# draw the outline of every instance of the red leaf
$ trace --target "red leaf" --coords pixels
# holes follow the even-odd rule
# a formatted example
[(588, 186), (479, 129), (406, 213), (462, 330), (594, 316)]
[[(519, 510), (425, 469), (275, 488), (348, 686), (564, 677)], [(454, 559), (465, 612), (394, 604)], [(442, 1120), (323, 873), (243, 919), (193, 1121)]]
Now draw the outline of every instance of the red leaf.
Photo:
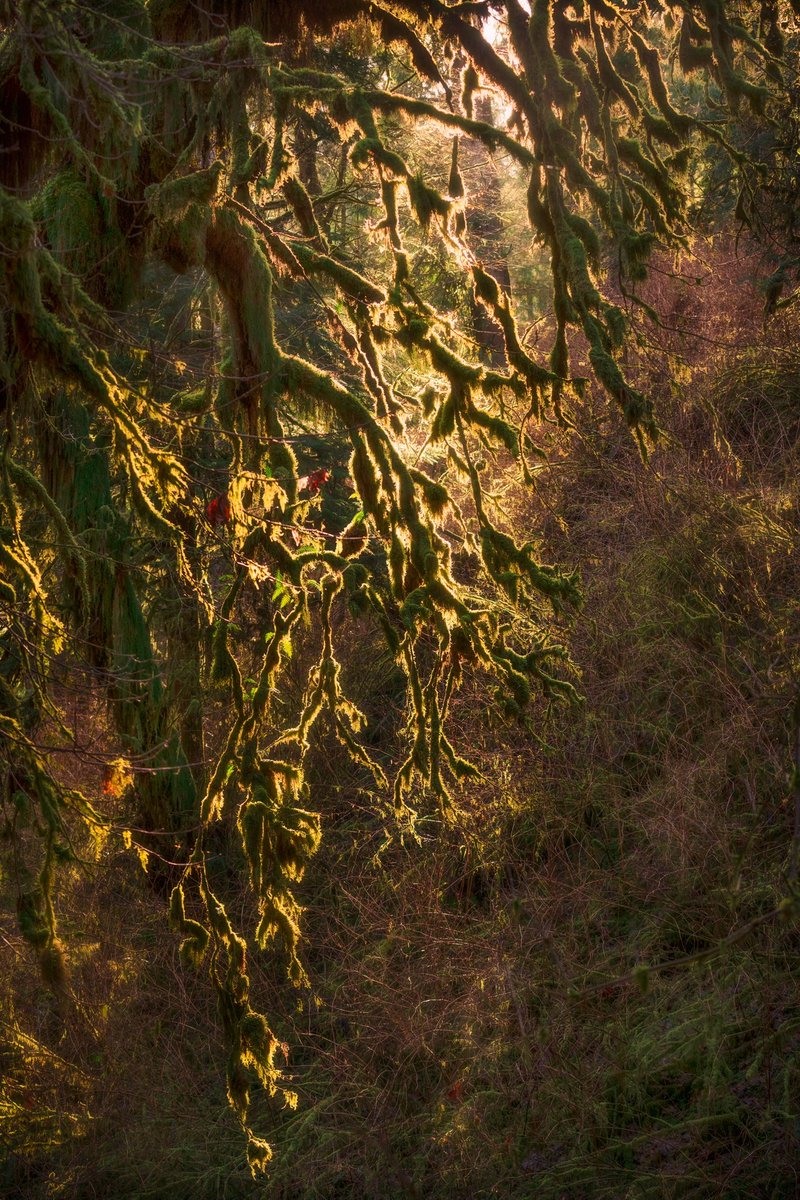
[(315, 470), (307, 476), (301, 477), (298, 481), (299, 490), (307, 489), (312, 496), (318, 493), (321, 486), (331, 478), (330, 471), (323, 467)]
[(224, 524), (230, 523), (231, 517), (231, 507), (229, 497), (224, 493), (213, 499), (206, 505), (205, 514), (213, 528), (219, 523)]

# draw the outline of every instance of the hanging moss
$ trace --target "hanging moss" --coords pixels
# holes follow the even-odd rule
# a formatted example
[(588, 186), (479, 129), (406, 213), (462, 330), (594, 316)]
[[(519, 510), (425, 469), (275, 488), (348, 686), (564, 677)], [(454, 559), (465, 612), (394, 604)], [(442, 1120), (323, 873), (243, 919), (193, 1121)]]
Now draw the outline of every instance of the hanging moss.
[[(409, 721), (393, 799), (404, 819), (412, 786), (446, 807), (450, 781), (475, 775), (448, 736), (448, 713), (465, 661), (493, 672), (503, 706), (518, 716), (537, 692), (574, 701), (564, 650), (547, 636), (547, 606), (563, 613), (581, 599), (575, 575), (541, 563), (534, 542), (520, 543), (496, 525), (479, 458), (489, 451), (523, 459), (531, 441), (525, 425), (544, 415), (566, 423), (572, 338), (584, 339), (593, 372), (645, 448), (656, 431), (651, 403), (624, 378), (625, 314), (608, 296), (603, 251), (613, 245), (625, 282), (643, 279), (656, 241), (679, 246), (688, 209), (682, 189), (692, 139), (710, 140), (748, 173), (748, 156), (717, 126), (685, 109), (638, 14), (606, 3), (505, 5), (511, 52), (486, 37), (485, 5), (409, 0), (384, 7), (365, 1), (255, 5), (133, 1), (111, 22), (106, 7), (26, 4), (10, 12), (0, 52), (0, 172), (15, 190), (0, 190), (0, 404), (9, 434), (0, 472), (0, 594), (12, 610), (19, 662), (37, 679), (38, 656), (66, 653), (102, 678), (120, 745), (136, 765), (134, 795), (147, 827), (176, 835), (196, 824), (194, 843), (175, 846), (188, 860), (169, 907), (185, 962), (209, 971), (226, 1043), (228, 1098), (243, 1124), (252, 1170), (264, 1169), (271, 1150), (248, 1124), (252, 1084), (295, 1100), (275, 1064), (276, 1036), (250, 1000), (246, 942), (211, 885), (206, 866), (211, 826), (233, 811), (257, 908), (254, 942), (283, 954), (291, 983), (304, 984), (298, 887), (321, 834), (302, 768), (323, 713), (348, 756), (385, 791), (390, 784), (362, 741), (363, 716), (347, 695), (337, 653), (338, 613), (348, 605), (374, 622), (406, 677)], [(459, 140), (502, 153), (527, 175), (530, 230), (551, 262), (552, 342), (539, 361), (519, 331), (512, 292), (475, 258), (465, 216)], [(710, 71), (733, 107), (744, 99), (757, 111), (781, 90), (779, 12), (765, 2), (758, 38), (722, 0), (661, 9), (681, 22), (675, 44), (682, 69)], [(52, 897), (65, 811), (93, 821), (85, 800), (56, 786), (27, 732), (21, 707), (0, 673), (0, 733), (20, 747), (42, 828), (42, 862), (20, 892), (19, 921), (52, 988), (67, 987)], [(205, 787), (200, 803), (178, 732), (188, 721), (175, 702), (177, 672), (162, 648), (170, 641), (147, 591), (173, 591), (197, 682), (202, 658), (229, 704), (228, 728), (216, 763), (193, 765)], [(358, 15), (405, 56), (425, 87), (355, 86), (318, 37), (313, 65), (301, 66), (300, 26), (317, 33)], [(451, 315), (436, 311), (414, 257), (415, 227), (432, 239), (502, 332), (506, 366), (491, 371), (477, 361)], [(325, 487), (342, 465), (320, 460), (302, 476), (292, 444), (299, 400), (349, 441), (355, 498), (340, 523), (325, 526)], [(118, 310), (151, 285), (142, 263), (162, 281), (169, 266), (194, 300), (180, 307), (188, 363), (154, 323), (152, 360), (131, 335), (136, 320)], [(353, 168), (392, 255), (387, 273), (377, 252), (368, 270), (339, 251), (332, 213), (350, 192)], [(304, 185), (294, 132), (304, 120), (339, 147), (342, 172), (330, 199)], [(410, 466), (401, 433), (409, 413), (466, 482), (470, 499), (461, 512), (421, 461)], [(320, 654), (294, 710), (282, 684), (294, 643), (308, 624), (319, 630)], [(393, 131), (416, 120), (442, 139), (442, 192), (422, 174), (413, 139), (401, 150)], [(450, 518), (462, 524), (485, 572), (483, 600), (457, 581), (448, 540)], [(479, 92), (492, 90), (512, 113), (507, 127), (475, 117)], [(300, 297), (312, 315), (304, 340), (289, 342), (283, 313)], [(247, 597), (259, 588), (256, 644), (243, 646), (237, 618)], [(26, 528), (31, 515), (56, 537), (59, 572)], [(430, 381), (417, 404), (402, 395), (400, 362)], [(443, 43), (459, 55), (460, 99), (438, 57)], [(212, 298), (198, 320), (199, 292)], [(527, 621), (508, 623), (515, 605)]]
[(420, 175), (408, 176), (407, 185), (410, 204), (422, 228), (427, 230), (433, 216), (438, 216), (446, 226), (451, 209), (450, 202), (433, 188), (426, 184)]
[(116, 308), (123, 308), (130, 301), (141, 265), (140, 256), (126, 240), (125, 232), (119, 225), (116, 196), (107, 197), (100, 192), (94, 179), (88, 181), (74, 169), (67, 169), (49, 181), (38, 197), (34, 211), (44, 230), (48, 243), (63, 265), (76, 274), (90, 293)]

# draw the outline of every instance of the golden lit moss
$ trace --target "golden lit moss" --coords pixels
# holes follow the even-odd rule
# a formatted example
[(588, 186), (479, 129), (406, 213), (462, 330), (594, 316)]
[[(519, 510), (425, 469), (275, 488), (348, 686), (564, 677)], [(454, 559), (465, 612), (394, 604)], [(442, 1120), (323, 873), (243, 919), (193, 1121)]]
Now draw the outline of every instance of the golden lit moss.
[[(52, 901), (57, 842), (67, 808), (85, 823), (95, 819), (85, 799), (56, 785), (25, 725), (23, 686), (66, 646), (102, 678), (118, 739), (137, 764), (134, 791), (148, 834), (170, 833), (185, 859), (170, 907), (185, 962), (206, 967), (216, 988), (228, 1055), (228, 1096), (247, 1133), (250, 1166), (263, 1169), (270, 1149), (247, 1125), (251, 1079), (293, 1100), (274, 1063), (276, 1038), (249, 1000), (246, 944), (208, 878), (212, 827), (232, 805), (258, 909), (255, 943), (281, 942), (293, 983), (304, 983), (297, 885), (320, 840), (320, 822), (307, 791), (303, 764), (323, 712), (347, 754), (385, 790), (389, 781), (362, 739), (364, 718), (345, 690), (336, 644), (337, 610), (353, 609), (373, 620), (406, 678), (408, 721), (393, 797), (400, 812), (412, 787), (424, 784), (445, 807), (449, 781), (473, 772), (447, 734), (448, 709), (466, 660), (494, 673), (506, 712), (518, 716), (536, 692), (575, 699), (542, 612), (573, 608), (581, 599), (575, 575), (540, 562), (533, 540), (520, 544), (500, 524), (476, 451), (524, 460), (534, 419), (569, 420), (565, 399), (582, 385), (570, 373), (570, 341), (577, 334), (595, 375), (643, 446), (657, 433), (651, 404), (624, 375), (626, 316), (610, 295), (603, 266), (613, 245), (624, 290), (643, 280), (655, 244), (680, 245), (688, 217), (685, 170), (692, 139), (710, 140), (748, 173), (748, 157), (717, 124), (680, 109), (640, 14), (597, 0), (586, 9), (541, 1), (506, 4), (508, 47), (488, 36), (485, 4), (408, 0), (385, 7), (367, 1), (202, 6), (169, 0), (131, 6), (130, 22), (109, 19), (107, 5), (56, 3), (10, 9), (0, 51), (0, 291), (0, 405), (8, 417), (0, 474), (0, 597), (13, 613), (0, 643), (0, 732), (23, 760), (40, 816), (42, 859), (20, 893), (19, 922), (54, 989), (66, 987)], [(551, 264), (551, 344), (535, 355), (520, 332), (510, 288), (476, 259), (458, 143), (471, 142), (505, 159), (526, 179), (529, 228)], [(694, 10), (667, 2), (679, 64), (706, 74), (734, 107), (745, 99), (758, 114), (782, 87), (780, 13), (764, 3), (757, 38), (722, 0), (701, 0)], [(201, 728), (190, 763), (171, 649), (148, 589), (172, 591), (195, 687), (204, 670), (229, 699), (228, 727), (215, 763), (205, 764)], [(478, 362), (454, 319), (428, 300), (415, 247), (431, 243), (500, 328), (502, 368)], [(334, 530), (317, 520), (327, 463), (301, 475), (294, 431), (301, 403), (349, 442), (354, 503)], [(351, 77), (320, 34), (358, 17), (366, 59), (383, 41), (409, 57), (411, 89), (368, 71)], [(145, 350), (122, 309), (169, 270), (191, 294), (169, 328), (155, 328)], [(304, 181), (294, 133), (300, 122), (315, 122), (340, 159), (339, 177), (326, 197)], [(321, 650), (296, 709), (275, 700), (304, 625), (317, 629)], [(414, 423), (467, 483), (469, 505), (455, 506), (449, 488), (402, 440)], [(354, 260), (330, 217), (336, 208), (375, 215), (369, 266)], [(395, 129), (415, 120), (443, 141), (438, 183)], [(460, 583), (448, 520), (464, 525), (488, 598)], [(238, 617), (264, 582), (256, 646), (243, 645)], [(282, 320), (300, 294), (313, 314), (305, 338), (291, 339)], [(512, 113), (507, 127), (486, 116), (489, 91)], [(172, 333), (182, 322), (193, 364), (173, 354)], [(400, 361), (419, 375), (415, 395), (402, 394)], [(169, 379), (186, 371), (209, 377), (176, 389)], [(517, 629), (500, 620), (508, 608), (527, 614)]]

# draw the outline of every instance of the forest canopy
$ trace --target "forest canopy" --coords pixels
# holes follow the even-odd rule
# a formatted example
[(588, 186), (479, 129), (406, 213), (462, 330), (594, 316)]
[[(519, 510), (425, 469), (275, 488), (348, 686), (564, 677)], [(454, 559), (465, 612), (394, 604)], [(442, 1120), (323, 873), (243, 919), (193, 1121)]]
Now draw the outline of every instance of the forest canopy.
[[(659, 414), (633, 355), (666, 328), (649, 272), (692, 255), (695, 235), (727, 220), (756, 251), (765, 319), (791, 308), (799, 287), (797, 2), (543, 0), (235, 2), (21, 0), (0, 9), (0, 735), (7, 866), (20, 932), (38, 956), (44, 982), (69, 1006), (69, 939), (59, 936), (58, 880), (114, 838), (137, 852), (169, 910), (185, 967), (206, 969), (216, 991), (227, 1057), (227, 1096), (245, 1128), (251, 1169), (265, 1168), (272, 1151), (247, 1116), (255, 1083), (293, 1104), (296, 1099), (278, 1064), (283, 1047), (249, 982), (249, 957), (273, 947), (297, 988), (314, 987), (303, 963), (299, 885), (324, 832), (306, 760), (320, 740), (333, 739), (352, 766), (359, 796), (390, 838), (414, 838), (420, 811), (443, 812), (479, 772), (447, 721), (462, 685), (480, 679), (493, 710), (525, 729), (533, 702), (581, 704), (581, 688), (565, 631), (583, 596), (574, 561), (548, 562), (539, 532), (510, 521), (498, 475), (535, 492), (553, 430), (581, 429), (588, 395), (605, 400), (645, 459), (659, 438)], [(362, 642), (400, 678), (402, 718), (381, 741), (351, 688), (347, 653)], [(244, 924), (227, 903), (219, 859), (238, 862), (254, 896)], [(497, 219), (503, 188), (524, 217), (510, 247)], [(292, 685), (298, 659), (308, 664), (307, 685)]]

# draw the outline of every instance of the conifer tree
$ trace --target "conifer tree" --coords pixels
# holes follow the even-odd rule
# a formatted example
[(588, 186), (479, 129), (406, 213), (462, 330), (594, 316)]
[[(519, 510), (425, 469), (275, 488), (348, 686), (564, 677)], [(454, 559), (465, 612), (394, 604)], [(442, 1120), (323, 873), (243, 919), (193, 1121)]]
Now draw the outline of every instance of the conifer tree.
[[(797, 0), (735, 6), (716, 0), (661, 0), (617, 6), (602, 0), (465, 0), (250, 0), (217, 0), (205, 7), (181, 0), (23, 0), (3, 7), (0, 52), (0, 412), (4, 421), (0, 457), (0, 713), (6, 803), (32, 806), (42, 857), (19, 887), (20, 926), (53, 978), (61, 971), (53, 877), (72, 822), (105, 822), (97, 804), (59, 782), (36, 735), (43, 722), (67, 734), (55, 695), (53, 663), (68, 655), (104, 690), (123, 755), (135, 772), (135, 816), (153, 831), (194, 832), (169, 904), (186, 963), (207, 965), (217, 993), (228, 1053), (228, 1095), (246, 1130), (252, 1169), (265, 1165), (270, 1149), (247, 1126), (251, 1078), (291, 1100), (275, 1063), (276, 1037), (250, 999), (247, 931), (236, 929), (210, 881), (205, 850), (224, 808), (233, 809), (259, 911), (255, 945), (283, 944), (292, 981), (304, 982), (296, 885), (321, 833), (302, 765), (323, 712), (348, 751), (406, 813), (412, 789), (425, 786), (445, 805), (450, 782), (474, 771), (447, 735), (447, 711), (465, 666), (492, 674), (507, 712), (521, 713), (534, 690), (572, 697), (546, 618), (579, 602), (577, 580), (508, 535), (483, 484), (482, 456), (507, 455), (527, 480), (537, 420), (570, 421), (570, 401), (588, 385), (572, 367), (575, 346), (645, 451), (658, 432), (651, 404), (628, 380), (620, 361), (629, 319), (606, 287), (607, 264), (632, 298), (656, 246), (679, 247), (690, 232), (685, 181), (695, 147), (710, 142), (730, 159), (749, 221), (757, 226), (759, 181), (782, 171), (787, 98), (796, 86)], [(531, 236), (551, 266), (550, 352), (539, 358), (519, 334), (510, 288), (484, 265), (470, 230), (458, 154), (465, 138), (504, 158), (525, 180)], [(409, 715), (405, 753), (390, 782), (359, 736), (364, 719), (343, 690), (335, 616), (346, 605), (377, 627), (406, 676)], [(454, 322), (425, 297), (414, 252), (422, 233), (436, 238), (502, 336), (502, 363), (484, 364)], [(205, 643), (209, 676), (229, 691), (231, 720), (219, 756), (205, 769), (201, 696), (183, 704), (154, 608), (145, 599), (171, 588), (196, 687)], [(345, 524), (322, 531), (314, 510), (330, 472), (324, 462), (304, 474), (298, 460), (297, 415), (307, 410), (348, 442), (354, 498)], [(154, 280), (185, 280), (184, 324), (200, 331), (191, 388), (163, 343), (144, 350)], [(334, 213), (348, 211), (356, 184), (380, 207), (371, 231), (387, 248), (358, 261), (336, 237)], [(298, 711), (276, 703), (287, 661), (307, 622), (318, 631), (319, 657)], [(463, 503), (405, 452), (404, 430), (412, 424), (441, 449), (468, 496)], [(425, 176), (402, 129), (417, 122), (436, 130), (449, 169), (438, 181)], [(236, 618), (265, 582), (273, 595), (248, 662), (235, 638)], [(482, 600), (459, 582), (452, 549), (455, 526), (485, 579)], [(291, 314), (303, 298), (327, 332), (298, 352)], [(789, 220), (774, 302), (795, 285), (797, 221)], [(677, 101), (673, 78), (702, 77), (714, 116)], [(369, 66), (388, 47), (412, 68), (411, 84), (385, 87), (386, 71)], [(767, 130), (767, 159), (745, 150), (737, 131), (741, 113)], [(366, 66), (349, 72), (342, 37), (357, 28)], [(396, 382), (410, 364), (421, 386), (409, 397)]]

